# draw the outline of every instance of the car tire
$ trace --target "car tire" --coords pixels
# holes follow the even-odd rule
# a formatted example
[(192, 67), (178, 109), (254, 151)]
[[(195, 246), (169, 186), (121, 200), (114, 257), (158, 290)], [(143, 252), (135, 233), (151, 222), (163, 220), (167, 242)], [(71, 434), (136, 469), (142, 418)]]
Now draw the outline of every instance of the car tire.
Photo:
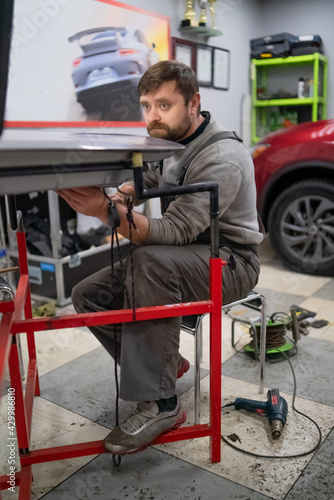
[(275, 200), (270, 210), (268, 221), (268, 228), (271, 245), (287, 267), (295, 271), (315, 275), (330, 276), (334, 275), (334, 184), (324, 179), (308, 179), (289, 186)]

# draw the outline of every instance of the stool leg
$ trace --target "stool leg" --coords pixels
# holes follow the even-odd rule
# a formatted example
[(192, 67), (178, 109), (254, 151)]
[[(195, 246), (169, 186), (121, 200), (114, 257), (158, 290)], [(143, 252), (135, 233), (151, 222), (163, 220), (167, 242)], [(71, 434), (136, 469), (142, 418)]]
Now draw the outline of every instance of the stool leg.
[(235, 321), (236, 321), (233, 317), (231, 324), (231, 345), (234, 349), (235, 343), (234, 344), (235, 331)]
[(262, 394), (264, 389), (264, 367), (265, 363), (266, 345), (266, 337), (267, 315), (267, 308), (265, 296), (261, 296), (261, 301), (262, 305), (261, 312), (261, 325), (260, 330), (261, 334), (260, 345), (260, 378), (259, 393)]
[(197, 325), (194, 332), (195, 346), (195, 364), (194, 379), (195, 401), (195, 423), (196, 425), (200, 424), (200, 365), (202, 345), (202, 318)]

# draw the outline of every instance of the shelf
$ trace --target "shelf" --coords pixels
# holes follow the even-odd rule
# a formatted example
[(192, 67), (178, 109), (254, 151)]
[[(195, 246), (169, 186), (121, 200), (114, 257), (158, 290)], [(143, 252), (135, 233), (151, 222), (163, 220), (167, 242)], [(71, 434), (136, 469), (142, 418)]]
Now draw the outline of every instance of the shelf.
[(282, 106), (290, 106), (311, 105), (315, 103), (315, 102), (320, 103), (325, 103), (325, 99), (323, 98), (317, 98), (319, 99), (311, 98), (290, 98), (288, 99), (283, 99), (261, 100), (255, 100), (254, 102), (254, 106), (259, 107)]
[(221, 36), (223, 34), (220, 30), (206, 26), (181, 26), (180, 29), (181, 32), (193, 33), (194, 34), (205, 37)]
[(328, 58), (322, 54), (316, 53), (312, 53), (314, 54), (310, 54), (299, 56), (290, 56), (283, 58), (276, 58), (256, 59), (252, 59), (251, 62), (256, 66), (267, 66), (298, 65), (308, 63), (312, 63), (317, 60), (324, 62), (328, 62)]

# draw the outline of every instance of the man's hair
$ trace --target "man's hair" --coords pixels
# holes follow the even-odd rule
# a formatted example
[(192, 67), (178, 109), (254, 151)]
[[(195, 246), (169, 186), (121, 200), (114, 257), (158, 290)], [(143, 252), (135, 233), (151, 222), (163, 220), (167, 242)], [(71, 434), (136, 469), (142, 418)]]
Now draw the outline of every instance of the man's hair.
[(188, 66), (178, 61), (164, 60), (157, 63), (149, 67), (147, 71), (143, 75), (140, 80), (138, 86), (139, 95), (144, 95), (159, 88), (161, 84), (171, 81), (175, 81), (176, 86), (175, 89), (184, 97), (186, 106), (189, 103), (195, 93), (199, 91), (199, 87), (197, 77), (194, 71)]

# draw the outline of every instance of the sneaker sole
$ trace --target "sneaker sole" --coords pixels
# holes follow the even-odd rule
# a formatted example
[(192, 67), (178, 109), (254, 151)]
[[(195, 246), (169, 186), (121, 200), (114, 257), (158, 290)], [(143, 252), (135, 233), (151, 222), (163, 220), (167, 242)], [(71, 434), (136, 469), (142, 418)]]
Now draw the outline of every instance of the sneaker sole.
[(177, 373), (177, 377), (178, 379), (182, 377), (189, 369), (190, 368), (190, 364), (188, 360), (184, 359), (184, 361), (182, 365), (178, 371)]
[(173, 427), (167, 429), (160, 434), (153, 440), (149, 443), (143, 446), (132, 451), (128, 451), (123, 453), (117, 453), (117, 455), (121, 455), (121, 456), (134, 454), (138, 452), (143, 451), (149, 447), (150, 446), (154, 445), (155, 442), (163, 435), (177, 429), (178, 428), (186, 421), (186, 413), (184, 410), (181, 415), (177, 421), (173, 426)]

